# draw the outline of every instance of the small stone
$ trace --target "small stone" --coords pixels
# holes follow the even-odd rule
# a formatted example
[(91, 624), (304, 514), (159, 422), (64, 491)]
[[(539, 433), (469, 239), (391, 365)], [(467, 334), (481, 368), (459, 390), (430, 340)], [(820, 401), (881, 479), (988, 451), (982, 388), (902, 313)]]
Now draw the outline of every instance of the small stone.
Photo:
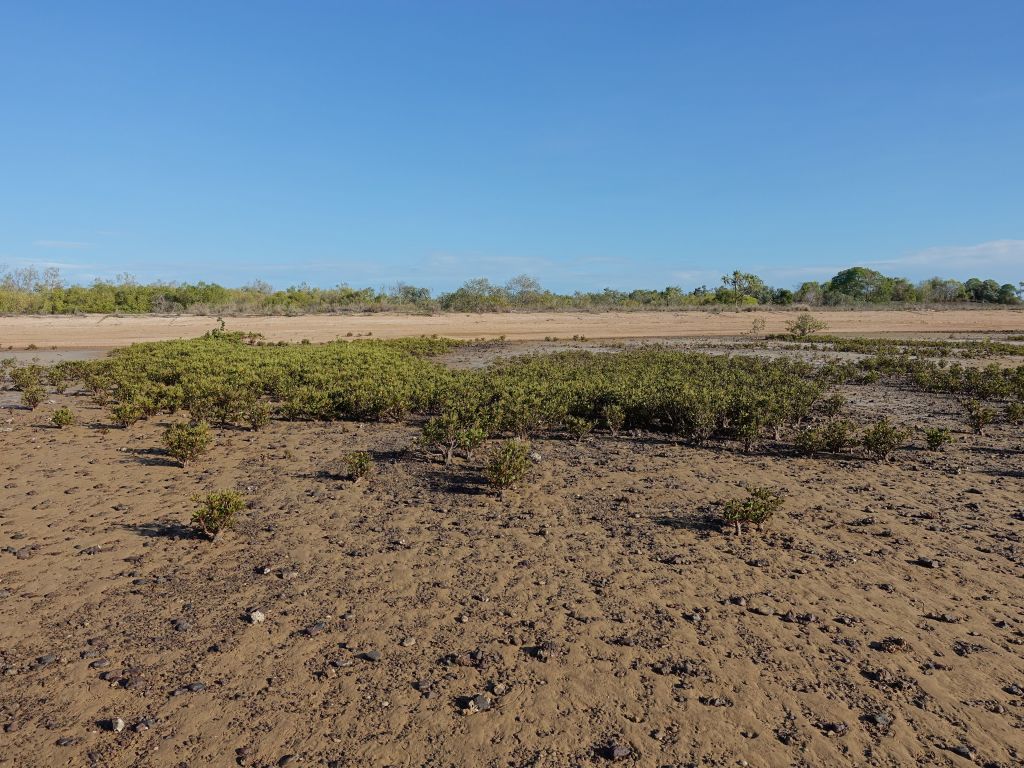
[(484, 694), (477, 694), (467, 701), (463, 709), (464, 714), (472, 714), (487, 711), (492, 708), (492, 703), (489, 697)]
[(633, 752), (631, 746), (616, 743), (610, 746), (608, 753), (611, 760), (621, 760), (631, 757)]
[(266, 565), (262, 565), (254, 567), (254, 572), (258, 575), (266, 575), (270, 574), (272, 570), (270, 566)]
[(888, 653), (895, 653), (908, 652), (910, 649), (910, 644), (904, 639), (899, 637), (891, 636), (878, 641), (874, 641), (869, 645), (872, 649)]
[(890, 726), (893, 722), (893, 717), (885, 712), (880, 712), (870, 715), (868, 719), (871, 723), (879, 727), (886, 728)]
[(380, 652), (375, 650), (371, 650), (363, 653), (359, 656), (364, 660), (372, 662), (376, 662), (380, 660), (381, 656)]
[(183, 618), (179, 618), (174, 621), (172, 625), (174, 630), (180, 632), (185, 632), (191, 629), (192, 625), (189, 621)]
[(699, 700), (703, 705), (714, 707), (733, 707), (733, 701), (724, 697), (700, 697)]
[(116, 733), (119, 733), (125, 730), (126, 724), (124, 720), (119, 717), (115, 717), (109, 721), (110, 729), (111, 730)]
[(322, 633), (326, 628), (326, 624), (323, 622), (317, 622), (306, 627), (303, 631), (304, 634), (309, 637), (314, 637)]
[(413, 637), (406, 637), (401, 640), (400, 645), (403, 647), (411, 647), (416, 645), (416, 639)]
[(206, 690), (206, 685), (201, 682), (195, 682), (186, 686), (187, 690), (191, 692), (200, 692)]
[(833, 723), (825, 723), (821, 725), (822, 730), (827, 736), (834, 737), (843, 737), (848, 731), (848, 727), (845, 723), (839, 722), (835, 722)]
[(249, 622), (254, 625), (262, 624), (266, 620), (266, 616), (262, 611), (258, 610), (253, 610), (248, 613), (246, 617)]

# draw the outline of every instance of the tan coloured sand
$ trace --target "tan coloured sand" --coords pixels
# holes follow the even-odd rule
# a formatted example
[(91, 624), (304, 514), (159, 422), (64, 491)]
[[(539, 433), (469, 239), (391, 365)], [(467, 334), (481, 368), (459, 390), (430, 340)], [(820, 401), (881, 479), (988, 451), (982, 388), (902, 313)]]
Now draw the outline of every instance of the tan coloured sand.
[[(0, 424), (0, 766), (337, 766), (540, 767), (589, 766), (916, 766), (1020, 766), (1024, 720), (1024, 567), (1020, 542), (1024, 457), (1018, 428), (1000, 422), (982, 437), (966, 433), (955, 398), (869, 384), (844, 388), (848, 416), (862, 422), (884, 414), (909, 427), (947, 425), (957, 440), (942, 454), (923, 451), (920, 435), (889, 464), (850, 457), (797, 457), (776, 448), (748, 454), (724, 443), (695, 447), (661, 435), (595, 435), (581, 444), (555, 437), (534, 442), (541, 458), (525, 486), (499, 499), (481, 483), (479, 463), (459, 459), (449, 468), (413, 449), (416, 424), (274, 423), (263, 433), (218, 427), (213, 451), (187, 470), (176, 466), (159, 450), (164, 416), (122, 431), (85, 396), (61, 396), (33, 412), (12, 407)], [(742, 497), (744, 483), (769, 484), (788, 491), (783, 510), (763, 533), (736, 539), (709, 516), (711, 501)], [(192, 536), (187, 528), (193, 493), (235, 487), (250, 500), (239, 527), (215, 544)], [(357, 484), (340, 477), (340, 456), (351, 449), (374, 452), (378, 471)], [(80, 424), (62, 431), (46, 426), (50, 411), (60, 403), (74, 408)]]
[[(228, 329), (260, 332), (270, 341), (298, 341), (305, 338), (315, 342), (372, 334), (376, 339), (432, 334), (461, 339), (505, 337), (515, 340), (536, 340), (551, 336), (568, 339), (577, 334), (596, 339), (625, 338), (664, 338), (694, 336), (734, 336), (749, 331), (755, 318), (764, 319), (767, 333), (782, 332), (795, 315), (790, 311), (726, 312), (687, 311), (683, 312), (531, 313), (410, 315), (397, 313), (230, 317), (226, 319)], [(0, 347), (83, 348), (107, 349), (135, 342), (196, 337), (218, 325), (214, 317), (184, 316), (28, 316), (0, 317)], [(1024, 310), (1004, 309), (966, 310), (846, 311), (816, 312), (829, 323), (829, 332), (852, 335), (927, 334), (1024, 331)]]

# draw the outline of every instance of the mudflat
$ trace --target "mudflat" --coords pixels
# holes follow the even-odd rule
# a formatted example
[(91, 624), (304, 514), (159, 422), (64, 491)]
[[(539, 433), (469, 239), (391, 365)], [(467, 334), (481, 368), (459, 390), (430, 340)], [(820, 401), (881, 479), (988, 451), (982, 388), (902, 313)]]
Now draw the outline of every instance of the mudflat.
[[(600, 766), (900, 766), (1021, 765), (1024, 720), (1023, 456), (1019, 427), (999, 421), (980, 436), (966, 427), (957, 397), (880, 384), (841, 385), (846, 417), (865, 424), (884, 415), (913, 435), (889, 462), (856, 454), (800, 456), (784, 445), (745, 451), (729, 443), (698, 446), (661, 434), (596, 432), (579, 442), (552, 434), (534, 439), (535, 465), (523, 487), (498, 495), (482, 481), (479, 463), (458, 456), (450, 467), (416, 447), (419, 423), (273, 422), (260, 432), (216, 426), (212, 451), (184, 469), (160, 448), (167, 415), (119, 429), (86, 393), (54, 394), (34, 411), (11, 404), (0, 422), (0, 766)], [(717, 517), (716, 502), (739, 498), (754, 484), (784, 489), (784, 505), (764, 531), (735, 536)], [(238, 527), (211, 543), (188, 526), (193, 494), (230, 487), (248, 500)], [(339, 457), (356, 450), (370, 452), (377, 470), (358, 482), (345, 477)], [(943, 451), (927, 451), (919, 427), (947, 427), (954, 441)], [(61, 404), (74, 409), (78, 424), (57, 430), (48, 417)]]
[[(326, 315), (225, 317), (228, 329), (262, 333), (269, 341), (324, 341), (352, 337), (397, 338), (431, 334), (460, 339), (507, 337), (513, 340), (541, 340), (547, 337), (570, 338), (574, 336), (603, 339), (733, 336), (749, 331), (755, 318), (764, 319), (766, 333), (781, 333), (794, 317), (793, 311), (761, 310), (754, 312), (661, 311), (657, 312), (546, 312), (415, 315), (386, 312)], [(39, 347), (107, 349), (136, 342), (196, 337), (217, 326), (217, 318), (205, 316), (124, 316), (88, 315), (80, 316), (0, 316), (0, 348), (34, 345)], [(906, 335), (1024, 331), (1024, 309), (943, 310), (869, 310), (815, 311), (828, 323), (830, 333), (857, 335)]]

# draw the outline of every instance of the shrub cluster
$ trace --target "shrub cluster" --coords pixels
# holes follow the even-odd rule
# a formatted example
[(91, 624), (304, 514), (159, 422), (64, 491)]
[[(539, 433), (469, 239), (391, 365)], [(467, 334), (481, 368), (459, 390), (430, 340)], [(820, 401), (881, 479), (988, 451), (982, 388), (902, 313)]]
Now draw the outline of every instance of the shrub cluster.
[(212, 441), (208, 426), (205, 422), (174, 423), (165, 430), (163, 438), (168, 454), (180, 462), (183, 467), (200, 456), (207, 451)]
[(518, 439), (511, 439), (499, 443), (493, 450), (489, 456), (484, 472), (486, 478), (489, 483), (501, 491), (517, 486), (525, 479), (532, 465), (532, 461), (530, 457), (530, 444), (526, 441)]
[(450, 460), (456, 451), (473, 452), (485, 438), (509, 435), (525, 439), (543, 432), (561, 431), (579, 439), (599, 425), (614, 433), (624, 428), (670, 433), (698, 443), (717, 438), (740, 440), (747, 448), (764, 439), (779, 439), (783, 430), (805, 417), (825, 386), (809, 364), (794, 361), (719, 357), (654, 347), (608, 355), (577, 351), (513, 358), (476, 371), (452, 371), (429, 358), (451, 348), (456, 342), (427, 338), (392, 341), (361, 340), (314, 345), (266, 345), (238, 334), (216, 333), (196, 340), (138, 344), (114, 352), (110, 358), (63, 371), (65, 380), (80, 380), (96, 401), (109, 407), (113, 418), (126, 426), (144, 418), (186, 410), (193, 421), (262, 427), (274, 411), (287, 420), (353, 419), (387, 421), (420, 415), (428, 417), (423, 439)]
[(767, 487), (759, 486), (748, 489), (748, 498), (740, 500), (729, 500), (721, 503), (720, 508), (723, 521), (734, 526), (736, 535), (741, 535), (743, 523), (752, 524), (760, 531), (765, 523), (780, 509), (784, 498), (784, 491)]
[(74, 424), (75, 420), (75, 416), (72, 410), (65, 405), (54, 410), (51, 416), (51, 423), (60, 428), (68, 427)]
[(346, 475), (352, 480), (357, 481), (367, 476), (373, 471), (374, 465), (373, 459), (369, 453), (365, 451), (355, 451), (345, 455), (342, 460)]
[(213, 539), (223, 531), (234, 527), (237, 516), (245, 507), (246, 503), (244, 497), (234, 490), (222, 490), (192, 497), (197, 505), (192, 517), (192, 524), (207, 536)]

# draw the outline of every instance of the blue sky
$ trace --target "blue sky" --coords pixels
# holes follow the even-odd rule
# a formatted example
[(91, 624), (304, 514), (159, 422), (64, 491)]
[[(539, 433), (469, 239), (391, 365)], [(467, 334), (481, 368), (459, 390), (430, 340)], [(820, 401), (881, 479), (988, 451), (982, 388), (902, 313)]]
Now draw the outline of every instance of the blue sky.
[(431, 1), (354, 3), (295, 0), (55, 3), (37, 0), (0, 5), (0, 265), (56, 264), (77, 281), (129, 271), (141, 279), (212, 280), (236, 286), (258, 277), (278, 286), (299, 282), (384, 286), (400, 280), (445, 290), (477, 275), (499, 280), (524, 272), (559, 290), (711, 284), (733, 267), (755, 271), (782, 287), (829, 276), (842, 267), (861, 263), (909, 277), (977, 275), (1015, 282), (1024, 276), (1024, 2), (975, 0), (617, 2)]

